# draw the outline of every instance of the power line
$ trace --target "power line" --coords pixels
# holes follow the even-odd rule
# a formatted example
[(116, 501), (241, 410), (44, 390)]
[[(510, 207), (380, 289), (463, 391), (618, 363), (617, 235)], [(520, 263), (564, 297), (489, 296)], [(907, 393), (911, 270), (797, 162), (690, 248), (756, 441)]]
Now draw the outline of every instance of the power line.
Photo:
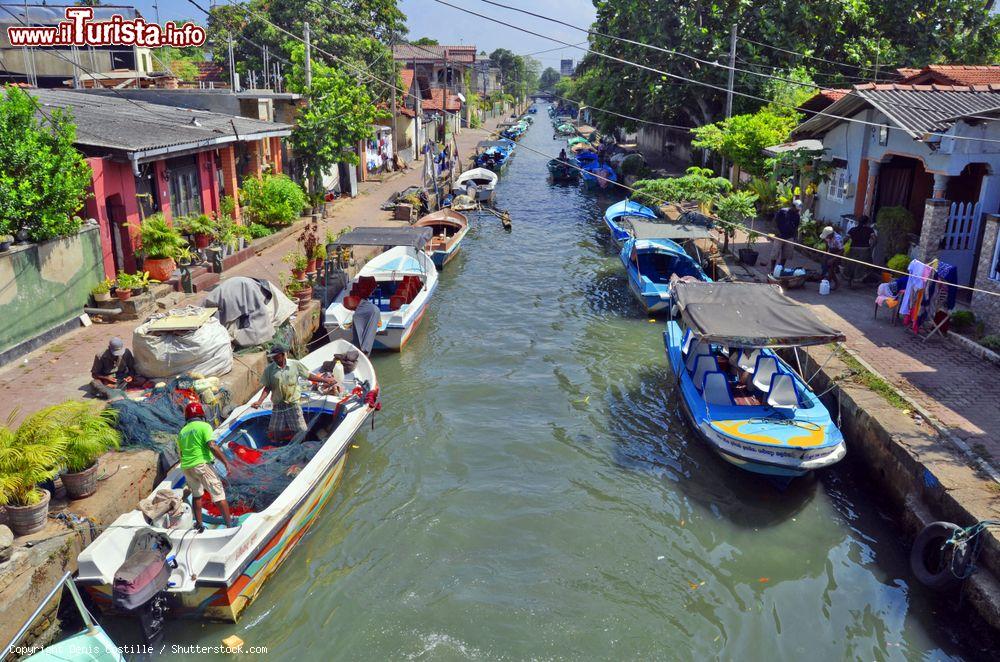
[(874, 71), (876, 67), (869, 65), (857, 65), (835, 61), (824, 58), (801, 53), (780, 47), (765, 43), (756, 41), (745, 37), (739, 37), (740, 40), (762, 47), (782, 52), (802, 58), (813, 60), (850, 68), (862, 71)]
[[(576, 48), (610, 60), (678, 80), (723, 92), (728, 91), (724, 87), (693, 79), (621, 58), (591, 49), (577, 46)], [(571, 44), (563, 41), (453, 4), (444, 0), (433, 0), (438, 3), (517, 30), (570, 47), (575, 47)], [(822, 111), (806, 110), (807, 113), (833, 118), (840, 121), (896, 131), (907, 131), (904, 127), (889, 126), (860, 119), (835, 115)], [(1000, 139), (979, 138), (970, 136), (949, 135), (937, 132), (924, 132), (923, 137), (933, 136), (948, 139), (992, 143), (1000, 143)], [(798, 111), (798, 108), (790, 104), (775, 101), (752, 94), (734, 90), (734, 94), (747, 98), (788, 108)]]

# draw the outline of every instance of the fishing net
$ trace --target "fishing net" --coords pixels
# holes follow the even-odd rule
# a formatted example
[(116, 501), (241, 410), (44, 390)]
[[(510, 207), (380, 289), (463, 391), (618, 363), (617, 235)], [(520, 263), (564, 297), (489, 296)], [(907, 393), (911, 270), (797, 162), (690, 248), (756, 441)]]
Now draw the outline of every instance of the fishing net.
[[(170, 380), (165, 386), (153, 388), (147, 396), (140, 400), (126, 398), (112, 401), (108, 405), (118, 412), (117, 428), (123, 435), (122, 447), (143, 448), (162, 452), (166, 447), (172, 449), (176, 443), (176, 436), (185, 424), (184, 409), (188, 403), (199, 398), (191, 378), (181, 377)], [(229, 390), (220, 387), (215, 403), (203, 403), (208, 421), (216, 426), (223, 418), (223, 414), (229, 403)]]
[(244, 448), (242, 453), (237, 453), (237, 459), (231, 463), (232, 471), (227, 477), (226, 492), (227, 500), (234, 505), (234, 510), (249, 510), (258, 512), (269, 506), (288, 486), (297, 475), (316, 454), (323, 445), (318, 441), (305, 441), (280, 447), (269, 448), (259, 451)]

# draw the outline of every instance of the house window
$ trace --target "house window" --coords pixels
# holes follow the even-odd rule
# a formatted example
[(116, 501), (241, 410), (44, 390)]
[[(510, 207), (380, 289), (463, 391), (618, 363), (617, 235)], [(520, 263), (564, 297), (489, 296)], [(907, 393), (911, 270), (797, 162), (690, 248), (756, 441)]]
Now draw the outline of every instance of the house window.
[(843, 202), (847, 197), (846, 193), (850, 182), (849, 174), (847, 168), (836, 168), (827, 182), (826, 198), (832, 201)]

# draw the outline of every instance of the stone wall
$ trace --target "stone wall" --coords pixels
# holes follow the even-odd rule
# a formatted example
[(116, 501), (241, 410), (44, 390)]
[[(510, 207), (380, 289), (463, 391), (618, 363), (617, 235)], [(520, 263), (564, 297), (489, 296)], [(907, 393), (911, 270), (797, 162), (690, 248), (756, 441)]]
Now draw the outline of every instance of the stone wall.
[[(975, 282), (975, 288), (1000, 294), (1000, 282), (991, 278), (991, 270), (998, 239), (1000, 239), (1000, 215), (991, 214), (984, 217), (983, 221), (985, 225)], [(1000, 334), (1000, 296), (996, 296), (975, 292), (972, 297), (971, 307), (977, 318), (985, 323), (986, 332), (990, 334)]]
[(90, 290), (104, 278), (104, 272), (99, 231), (96, 226), (88, 226), (73, 236), (25, 246), (16, 246), (6, 253), (0, 255), (0, 358), (12, 358), (12, 349), (66, 323), (82, 313), (83, 306), (87, 303)]

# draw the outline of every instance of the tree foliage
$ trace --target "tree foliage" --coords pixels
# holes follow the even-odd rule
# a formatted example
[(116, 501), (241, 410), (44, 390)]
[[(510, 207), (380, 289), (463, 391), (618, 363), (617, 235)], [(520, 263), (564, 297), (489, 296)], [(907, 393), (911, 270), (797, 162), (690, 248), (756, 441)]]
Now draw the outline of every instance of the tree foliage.
[[(725, 0), (707, 3), (647, 2), (643, 0), (594, 0), (598, 15), (592, 30), (696, 56), (707, 62), (727, 62), (731, 28), (735, 24), (741, 39), (737, 47), (738, 68), (774, 74), (772, 68), (807, 67), (805, 73), (823, 86), (838, 87), (873, 80), (878, 62), (880, 80), (897, 67), (944, 63), (986, 64), (996, 62), (1000, 51), (1000, 16), (990, 12), (993, 3), (967, 0), (891, 0), (876, 3), (851, 0), (803, 0), (792, 3), (781, 0)], [(728, 69), (600, 36), (590, 37), (593, 50), (715, 86), (717, 90), (690, 83), (588, 53), (578, 67), (577, 99), (590, 105), (661, 122), (698, 126), (717, 121), (723, 116)], [(735, 81), (736, 90), (766, 99), (774, 94), (767, 79), (738, 70)], [(738, 96), (734, 100), (736, 113), (754, 113), (763, 102)], [(599, 125), (606, 129), (620, 124), (627, 129), (635, 129), (634, 123), (609, 116), (599, 116)], [(826, 60), (805, 59), (753, 44), (747, 39)]]
[(560, 73), (552, 67), (547, 67), (541, 74), (539, 78), (538, 88), (541, 90), (549, 91), (553, 90), (555, 86), (562, 78)]
[(523, 99), (530, 92), (538, 87), (540, 63), (533, 58), (515, 54), (508, 49), (500, 48), (493, 51), (489, 57), (491, 64), (499, 68), (502, 85), (504, 92), (518, 99)]
[(439, 41), (428, 37), (422, 37), (410, 43), (414, 45), (421, 46), (434, 46), (439, 45)]
[(798, 115), (794, 113), (776, 113), (769, 107), (752, 114), (736, 115), (723, 121), (692, 129), (696, 137), (692, 142), (693, 146), (712, 150), (721, 154), (745, 171), (760, 178), (768, 172), (768, 160), (763, 152), (764, 148), (785, 142), (798, 120)]
[(644, 205), (654, 207), (667, 203), (679, 203), (688, 202), (697, 203), (707, 210), (722, 196), (731, 191), (733, 185), (724, 177), (716, 177), (712, 171), (706, 168), (690, 167), (683, 176), (669, 178), (637, 181), (634, 185), (636, 192), (634, 199)]
[(14, 234), (23, 229), (34, 242), (71, 234), (79, 229), (82, 220), (76, 216), (88, 194), (87, 189), (91, 180), (91, 171), (81, 154), (75, 149), (76, 129), (70, 114), (59, 109), (47, 109), (43, 116), (28, 93), (9, 85), (0, 99), (0, 234)]

